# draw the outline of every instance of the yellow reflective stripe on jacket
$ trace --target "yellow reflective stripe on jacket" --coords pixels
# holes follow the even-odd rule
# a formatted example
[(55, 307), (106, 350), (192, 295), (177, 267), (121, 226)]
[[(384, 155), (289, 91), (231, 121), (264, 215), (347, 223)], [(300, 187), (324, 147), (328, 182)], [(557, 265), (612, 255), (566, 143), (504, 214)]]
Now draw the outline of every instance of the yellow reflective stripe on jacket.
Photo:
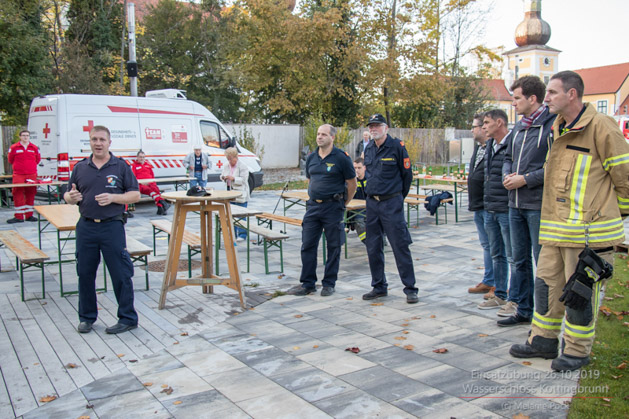
[(587, 183), (592, 157), (588, 155), (580, 154), (577, 159), (576, 167), (572, 182), (570, 193), (570, 201), (571, 205), (569, 218), (572, 223), (576, 224), (583, 219), (583, 208)]
[[(585, 229), (585, 224), (581, 224), (575, 225), (571, 223), (542, 219), (540, 222), (540, 228), (552, 229), (567, 232), (577, 232), (584, 233)], [(599, 232), (605, 230), (614, 230), (620, 227), (623, 227), (623, 222), (621, 217), (619, 217), (614, 219), (603, 221), (592, 222), (588, 224), (590, 232)]]
[(561, 328), (562, 318), (555, 318), (545, 317), (535, 311), (533, 315), (532, 323), (543, 329), (552, 330), (560, 330)]
[[(585, 232), (581, 235), (571, 235), (556, 233), (545, 232), (540, 229), (539, 239), (561, 243), (572, 243), (585, 244)], [(594, 235), (590, 233), (589, 238), (589, 243), (596, 243), (616, 240), (624, 238), (624, 229), (617, 230), (618, 231)]]
[(611, 157), (607, 159), (603, 162), (603, 166), (605, 170), (609, 170), (609, 168), (622, 164), (629, 163), (629, 154), (624, 154), (617, 156)]
[(626, 199), (619, 196), (617, 196), (618, 204), (619, 208), (622, 210), (629, 210), (629, 199)]

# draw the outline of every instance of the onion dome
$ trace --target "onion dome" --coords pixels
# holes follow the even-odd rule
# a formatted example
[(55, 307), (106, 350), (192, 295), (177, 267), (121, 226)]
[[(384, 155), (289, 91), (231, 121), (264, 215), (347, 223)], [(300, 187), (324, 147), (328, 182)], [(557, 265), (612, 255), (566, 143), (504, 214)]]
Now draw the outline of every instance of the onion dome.
[(541, 0), (525, 0), (525, 4), (524, 8), (525, 14), (525, 18), (517, 27), (515, 33), (515, 42), (520, 47), (531, 45), (544, 45), (549, 41), (551, 34), (550, 25), (541, 18)]

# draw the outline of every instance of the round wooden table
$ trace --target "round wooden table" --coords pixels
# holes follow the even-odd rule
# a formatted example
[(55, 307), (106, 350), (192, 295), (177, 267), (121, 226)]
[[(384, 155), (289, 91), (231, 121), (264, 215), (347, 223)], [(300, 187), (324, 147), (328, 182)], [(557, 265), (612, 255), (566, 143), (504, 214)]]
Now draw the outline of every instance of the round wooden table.
[[(246, 307), (241, 281), (241, 276), (234, 244), (234, 233), (232, 217), (229, 201), (241, 196), (241, 192), (235, 191), (219, 191), (213, 190), (209, 196), (187, 196), (185, 191), (169, 192), (162, 194), (163, 198), (174, 203), (172, 228), (159, 304), (159, 310), (165, 306), (167, 292), (182, 287), (191, 285), (204, 286), (223, 285), (235, 290), (239, 293), (241, 307)], [(181, 250), (187, 214), (192, 211), (200, 212), (200, 228), (202, 264), (202, 271), (200, 276), (182, 279), (177, 278), (177, 271)], [(212, 274), (212, 214), (213, 210), (218, 213), (222, 231), (226, 257), (229, 270), (229, 277), (221, 277)]]

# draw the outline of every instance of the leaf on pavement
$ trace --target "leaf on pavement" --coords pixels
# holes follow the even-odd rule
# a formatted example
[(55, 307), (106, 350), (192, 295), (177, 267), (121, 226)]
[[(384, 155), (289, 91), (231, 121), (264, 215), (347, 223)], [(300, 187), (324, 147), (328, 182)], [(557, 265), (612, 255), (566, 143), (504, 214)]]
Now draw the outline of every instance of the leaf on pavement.
[(436, 318), (436, 315), (430, 315), (430, 318), (434, 318), (432, 319)]
[(153, 383), (151, 382), (147, 382), (143, 383), (143, 386), (145, 387), (149, 387), (153, 385)]
[(410, 332), (406, 330), (402, 331), (403, 334), (409, 334)]
[(377, 303), (371, 303), (372, 306), (381, 306), (384, 304), (381, 302)]
[(302, 314), (298, 314), (293, 316), (296, 318), (301, 318), (304, 316)]
[(488, 334), (480, 333), (482, 334), (478, 334), (478, 337), (488, 337)]
[(189, 336), (189, 333), (187, 332), (183, 332), (179, 335), (182, 336)]
[(529, 361), (523, 361), (522, 363), (523, 365), (527, 365), (528, 366), (533, 364)]
[(358, 347), (349, 347), (344, 350), (347, 351), (357, 354), (361, 351), (360, 350)]
[(409, 344), (410, 345), (405, 345), (403, 348), (410, 351), (414, 350), (414, 346)]
[(67, 365), (66, 363), (66, 368), (72, 369), (77, 368), (77, 365), (73, 363), (68, 363)]
[(439, 348), (434, 350), (431, 352), (438, 353), (447, 353), (448, 351), (448, 349), (444, 348)]
[(46, 395), (48, 396), (41, 397), (39, 401), (43, 403), (47, 403), (52, 401), (58, 398), (57, 397), (57, 396), (52, 395), (54, 396)]
[(168, 387), (163, 389), (160, 393), (164, 393), (168, 395), (172, 394), (174, 390), (173, 391), (172, 387), (168, 386)]
[(353, 297), (347, 297), (346, 300), (353, 300)]
[(521, 413), (518, 413), (511, 418), (514, 419), (530, 419), (530, 417)]
[(173, 405), (177, 405), (182, 404), (182, 401), (178, 400), (176, 401), (175, 402), (174, 400)]

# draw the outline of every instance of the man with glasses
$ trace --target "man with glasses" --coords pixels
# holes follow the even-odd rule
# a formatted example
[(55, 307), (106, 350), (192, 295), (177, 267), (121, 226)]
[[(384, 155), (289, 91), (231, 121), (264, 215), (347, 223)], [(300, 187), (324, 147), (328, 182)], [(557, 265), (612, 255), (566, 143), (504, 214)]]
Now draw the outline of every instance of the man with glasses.
[(366, 199), (366, 242), (373, 290), (362, 296), (365, 301), (388, 295), (384, 266), (383, 238), (385, 233), (393, 250), (400, 278), (404, 286), (404, 293), (409, 304), (418, 303), (418, 298), (412, 258), (409, 246), (412, 242), (404, 216), (404, 200), (409, 191), (413, 176), (409, 156), (402, 141), (388, 135), (388, 126), (385, 118), (380, 114), (374, 114), (369, 118), (368, 127), (373, 140), (367, 146), (364, 152), (364, 159), (367, 172)]

